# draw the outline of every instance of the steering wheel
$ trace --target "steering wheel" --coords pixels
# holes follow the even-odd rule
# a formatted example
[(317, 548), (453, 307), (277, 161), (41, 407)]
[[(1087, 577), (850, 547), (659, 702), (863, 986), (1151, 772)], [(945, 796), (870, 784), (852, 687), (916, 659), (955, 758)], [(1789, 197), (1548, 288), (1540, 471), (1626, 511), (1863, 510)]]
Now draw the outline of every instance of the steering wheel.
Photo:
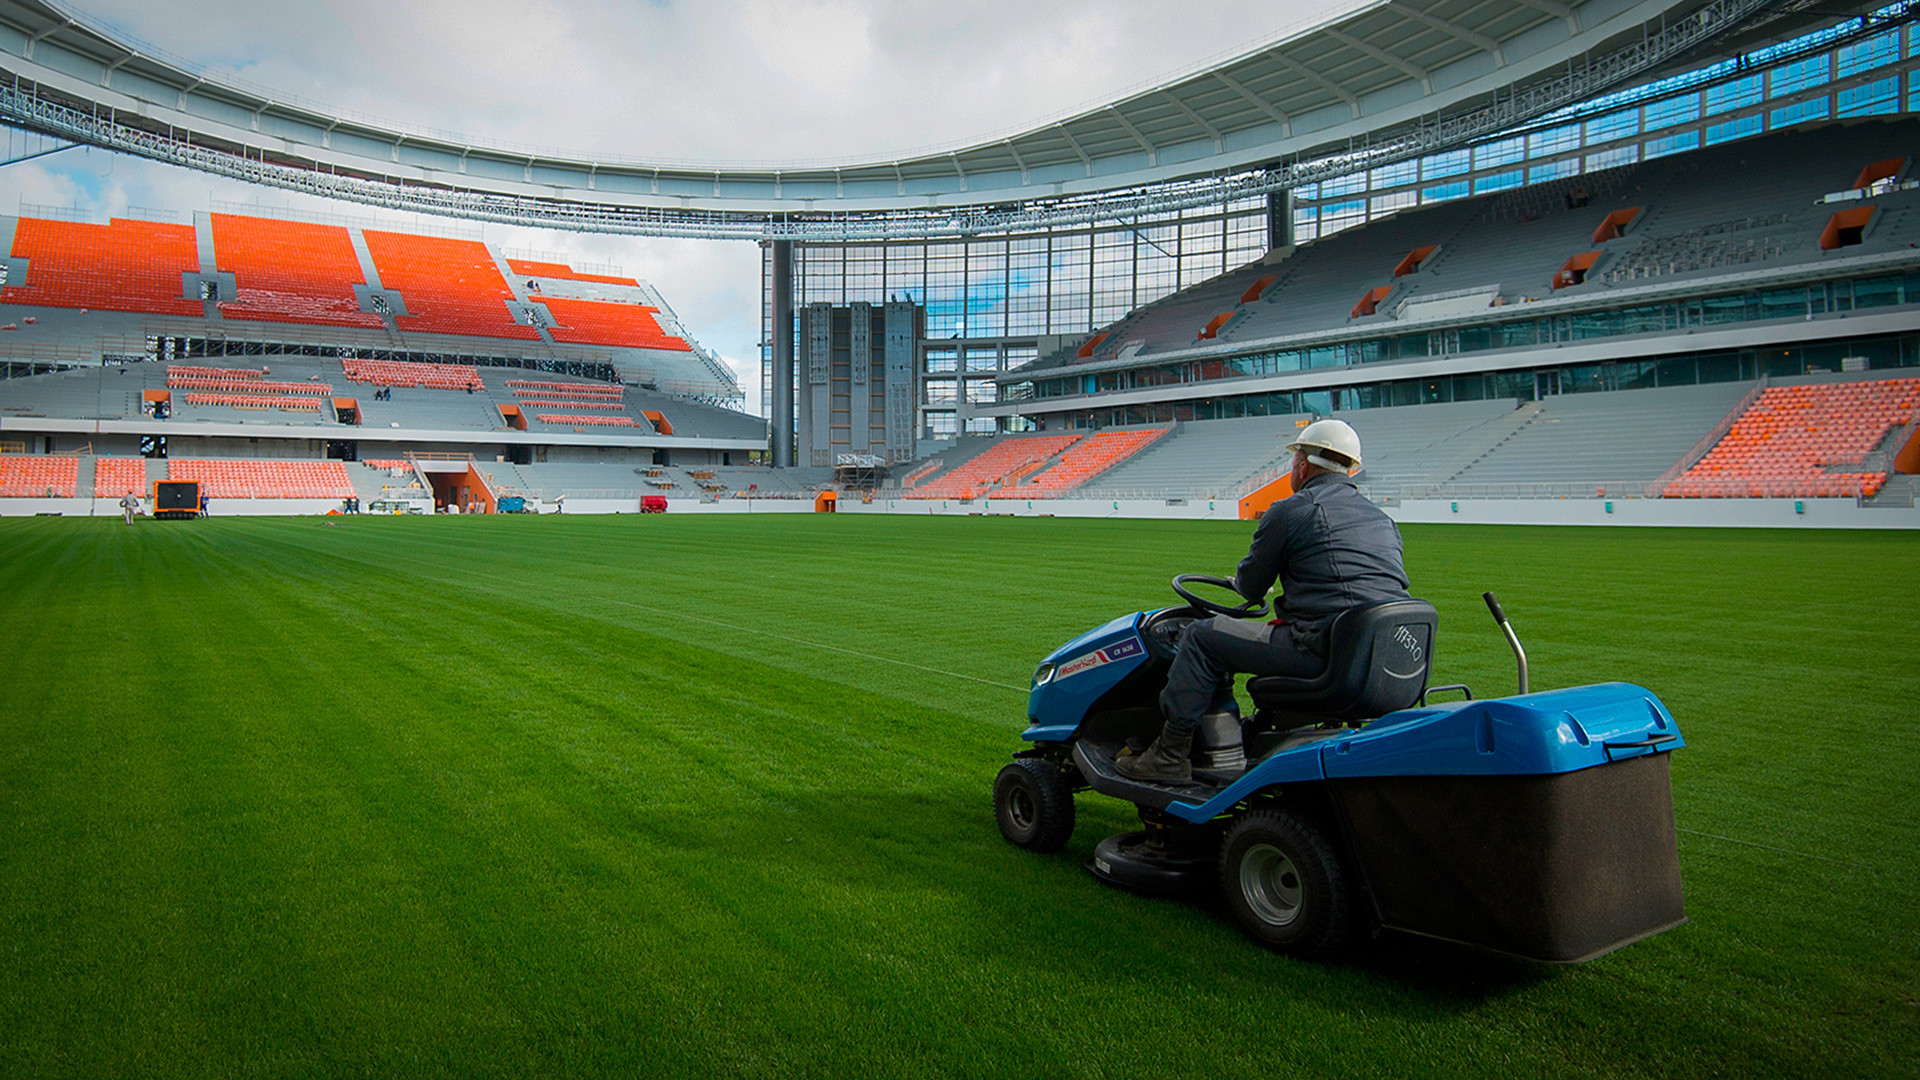
[(1190, 583), (1207, 585), (1233, 591), (1235, 586), (1231, 580), (1214, 576), (1195, 574), (1181, 574), (1172, 579), (1173, 592), (1190, 605), (1208, 613), (1238, 618), (1249, 618), (1262, 617), (1270, 613), (1266, 600), (1244, 600), (1240, 605), (1230, 606), (1197, 596), (1186, 587)]

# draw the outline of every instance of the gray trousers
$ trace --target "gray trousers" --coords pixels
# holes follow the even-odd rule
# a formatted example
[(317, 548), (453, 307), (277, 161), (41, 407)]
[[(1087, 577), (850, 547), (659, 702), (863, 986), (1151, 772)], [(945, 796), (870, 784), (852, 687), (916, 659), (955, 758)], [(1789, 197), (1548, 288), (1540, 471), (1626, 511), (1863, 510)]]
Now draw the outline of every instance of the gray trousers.
[(1219, 616), (1193, 622), (1183, 632), (1160, 701), (1166, 733), (1177, 736), (1191, 734), (1206, 713), (1226, 706), (1234, 673), (1309, 677), (1320, 673), (1326, 661), (1299, 648), (1288, 625), (1276, 626), (1264, 621)]

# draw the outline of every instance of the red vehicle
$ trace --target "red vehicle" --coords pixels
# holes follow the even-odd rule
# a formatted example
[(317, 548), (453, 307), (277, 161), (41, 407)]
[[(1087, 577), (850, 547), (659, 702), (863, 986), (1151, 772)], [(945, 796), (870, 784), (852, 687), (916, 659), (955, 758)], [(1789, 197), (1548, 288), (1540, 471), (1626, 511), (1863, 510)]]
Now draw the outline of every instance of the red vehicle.
[(665, 496), (656, 495), (642, 496), (641, 503), (641, 513), (665, 513), (668, 509), (668, 504)]

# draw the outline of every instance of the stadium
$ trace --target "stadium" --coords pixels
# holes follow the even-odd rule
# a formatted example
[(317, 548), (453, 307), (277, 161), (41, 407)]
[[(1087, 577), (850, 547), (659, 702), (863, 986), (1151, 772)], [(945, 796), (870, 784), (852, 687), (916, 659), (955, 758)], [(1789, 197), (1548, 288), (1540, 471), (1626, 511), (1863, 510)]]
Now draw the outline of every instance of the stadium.
[[(1, 175), (73, 150), (291, 201), (0, 207), (0, 603), (15, 631), (0, 773), (0, 1060), (15, 1074), (1115, 1075), (1228, 1074), (1908, 1075), (1917, 1056), (1912, 771), (1914, 535), (1920, 517), (1920, 8), (1775, 0), (1385, 0), (1347, 5), (1186, 71), (992, 138), (881, 157), (716, 163), (522, 146), (379, 121), (203, 67), (124, 31), (53, 0), (0, 0)], [(1588, 740), (1599, 704), (1538, 707), (1616, 776), (1659, 760), (1661, 787), (1557, 820), (1573, 849), (1620, 854), (1650, 805), (1685, 913), (1561, 956), (1398, 914), (1338, 785), (1327, 810), (1375, 918), (1331, 959), (1251, 945), (1232, 888), (1171, 899), (1111, 885), (1107, 837), (1203, 804), (1131, 805), (1109, 776), (1047, 737), (1048, 682), (1156, 650), (1154, 637), (1098, 639), (1118, 615), (1166, 604), (1169, 578), (1231, 570), (1260, 518), (1302, 484), (1292, 443), (1330, 419), (1358, 433), (1357, 493), (1399, 527), (1413, 596), (1430, 603), (1418, 693), (1471, 688), (1424, 721), (1485, 716), (1465, 742), (1493, 754), (1499, 705), (1631, 684), (1645, 741)], [(754, 252), (740, 317), (758, 330), (746, 368), (729, 360), (673, 272), (522, 245), (526, 230), (628, 243), (655, 237)], [(1064, 832), (1023, 844), (1002, 789), (1009, 759), (1067, 777)], [(1410, 911), (1505, 903), (1456, 864), (1432, 871)], [(1381, 708), (1322, 725), (1317, 761), (1363, 754)], [(1291, 775), (1209, 819), (1223, 828), (1312, 783)], [(1456, 793), (1430, 815), (1461, 835), (1509, 828), (1512, 807), (1472, 826)], [(1243, 778), (1305, 745), (1248, 733)], [(1250, 725), (1274, 708), (1241, 685)]]

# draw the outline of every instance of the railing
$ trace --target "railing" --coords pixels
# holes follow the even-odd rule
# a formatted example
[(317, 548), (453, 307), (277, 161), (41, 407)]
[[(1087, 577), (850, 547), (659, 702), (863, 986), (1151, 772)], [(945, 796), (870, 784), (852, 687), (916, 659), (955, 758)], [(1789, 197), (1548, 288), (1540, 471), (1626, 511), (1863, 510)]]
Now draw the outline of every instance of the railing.
[[(1643, 497), (1647, 486), (1645, 480), (1615, 480), (1578, 482), (1408, 484), (1400, 487), (1397, 494), (1403, 499), (1623, 499)], [(1384, 497), (1395, 493), (1386, 488), (1368, 490), (1373, 496)]]
[(1646, 485), (1643, 492), (1646, 497), (1659, 497), (1669, 484), (1683, 475), (1696, 464), (1727, 434), (1742, 415), (1757, 401), (1768, 385), (1769, 377), (1763, 374), (1758, 381), (1718, 423), (1677, 461), (1652, 482)]

